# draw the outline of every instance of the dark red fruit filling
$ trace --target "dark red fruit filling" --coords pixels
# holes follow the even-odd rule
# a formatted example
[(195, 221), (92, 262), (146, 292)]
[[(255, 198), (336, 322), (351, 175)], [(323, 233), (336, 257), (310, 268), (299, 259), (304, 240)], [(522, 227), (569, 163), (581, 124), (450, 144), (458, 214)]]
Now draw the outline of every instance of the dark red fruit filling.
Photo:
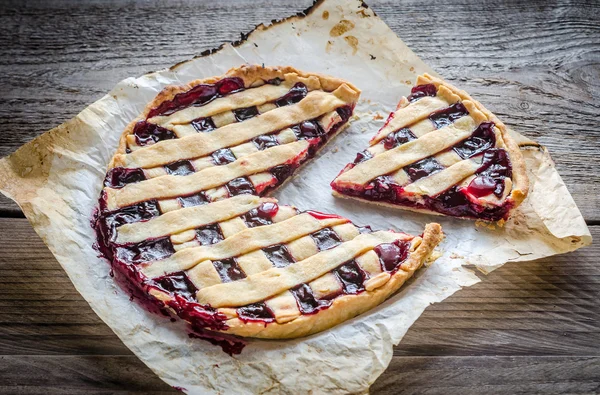
[(361, 226), (357, 227), (358, 230), (360, 234), (370, 233), (374, 232), (373, 231), (371, 227), (367, 225), (368, 226)]
[(439, 110), (429, 115), (429, 118), (433, 123), (437, 129), (450, 125), (460, 118), (469, 114), (467, 110), (461, 102), (458, 102), (444, 109)]
[(169, 237), (159, 239), (146, 241), (133, 245), (116, 247), (116, 257), (121, 261), (127, 263), (139, 264), (140, 263), (163, 259), (173, 255), (175, 252)]
[(198, 85), (186, 92), (177, 94), (172, 100), (163, 102), (157, 107), (151, 110), (148, 115), (148, 119), (159, 115), (169, 115), (184, 108), (192, 106), (201, 106), (217, 98), (231, 93), (240, 91), (244, 89), (243, 81), (239, 78), (225, 78), (214, 84), (204, 84)]
[(280, 184), (281, 183), (285, 180), (293, 173), (294, 169), (291, 165), (280, 165), (271, 169), (270, 172), (277, 180)]
[(340, 107), (336, 109), (336, 111), (340, 117), (342, 121), (342, 123), (344, 123), (349, 120), (350, 116), (352, 115), (353, 109), (351, 106), (343, 106), (345, 107)]
[(209, 132), (217, 128), (211, 118), (197, 118), (191, 122), (191, 124), (197, 132)]
[(177, 137), (174, 132), (160, 126), (144, 121), (140, 121), (136, 123), (133, 131), (133, 135), (135, 136), (137, 144), (141, 146), (155, 143), (159, 141), (178, 138)]
[(275, 245), (263, 249), (263, 251), (267, 257), (273, 264), (276, 268), (282, 268), (287, 266), (295, 262), (294, 258), (291, 255), (285, 245)]
[(294, 85), (287, 94), (276, 100), (275, 103), (278, 107), (282, 107), (300, 102), (308, 94), (308, 90), (305, 84), (299, 82)]
[(467, 159), (483, 152), (495, 146), (496, 140), (494, 132), (493, 133), (494, 123), (488, 122), (479, 125), (469, 138), (453, 148), (456, 153), (463, 159)]
[(213, 261), (213, 264), (219, 275), (223, 283), (236, 281), (245, 278), (246, 276), (242, 269), (239, 266), (235, 258), (228, 258), (223, 260)]
[(414, 102), (421, 98), (428, 96), (434, 97), (437, 93), (437, 89), (435, 85), (431, 84), (426, 84), (422, 85), (414, 86), (411, 90), (411, 94), (407, 98), (409, 102)]
[(246, 177), (240, 177), (230, 181), (230, 182), (226, 184), (226, 187), (229, 192), (230, 196), (234, 196), (244, 194), (256, 194), (254, 187), (251, 181)]
[(374, 250), (378, 255), (382, 269), (387, 272), (395, 272), (403, 262), (407, 259), (410, 245), (410, 243), (397, 240), (392, 243), (381, 244), (375, 247)]
[(202, 245), (208, 245), (215, 244), (223, 240), (224, 240), (219, 224), (210, 224), (196, 229), (196, 240)]
[(116, 168), (110, 169), (105, 178), (104, 186), (114, 188), (121, 188), (127, 184), (134, 183), (141, 181), (146, 180), (146, 178), (143, 170), (140, 168), (129, 169), (129, 168), (118, 167)]
[(305, 121), (298, 125), (292, 127), (292, 129), (299, 140), (308, 139), (318, 138), (325, 135), (325, 131), (321, 128), (317, 121), (311, 120), (313, 121)]
[(430, 175), (439, 172), (445, 168), (433, 157), (429, 157), (422, 160), (409, 165), (404, 167), (404, 169), (407, 173), (410, 178), (413, 182)]
[(232, 151), (228, 148), (224, 148), (213, 152), (211, 156), (212, 156), (213, 160), (216, 165), (224, 165), (235, 161), (237, 159), (236, 158)]
[(258, 321), (271, 322), (274, 320), (274, 316), (271, 310), (267, 307), (265, 303), (260, 302), (238, 308), (237, 312), (239, 319), (245, 322), (252, 321)]
[(197, 206), (202, 205), (209, 203), (209, 200), (204, 193), (200, 192), (199, 193), (192, 195), (184, 197), (181, 197), (177, 198), (177, 199), (182, 208)]
[(233, 110), (234, 115), (237, 121), (240, 122), (251, 118), (257, 115), (258, 115), (258, 110), (256, 106), (251, 106), (253, 107), (242, 108)]
[(256, 208), (251, 210), (242, 216), (242, 218), (248, 227), (251, 228), (259, 226), (268, 225), (272, 224), (272, 218), (277, 214), (279, 207), (276, 203), (267, 202), (262, 204)]
[(409, 128), (403, 128), (401, 129), (389, 134), (384, 140), (384, 146), (386, 150), (392, 149), (405, 143), (416, 139), (417, 138), (412, 132)]
[(374, 156), (367, 150), (362, 151), (364, 152), (359, 152), (356, 157), (353, 163), (356, 165), (360, 163), (364, 162), (372, 158)]
[(363, 284), (366, 278), (366, 276), (364, 272), (358, 265), (354, 260), (352, 260), (336, 268), (333, 272), (341, 282), (343, 287), (344, 293), (349, 294), (356, 294), (365, 290)]
[(186, 160), (175, 162), (164, 166), (165, 169), (168, 175), (176, 175), (183, 176), (191, 174), (195, 172), (194, 168), (190, 161)]
[(183, 272), (178, 272), (172, 274), (154, 279), (153, 281), (158, 287), (164, 291), (171, 293), (176, 293), (191, 301), (195, 300), (195, 296), (198, 290), (194, 285), (189, 279), (187, 275)]
[(96, 230), (103, 236), (98, 238), (105, 243), (111, 241), (115, 230), (117, 227), (128, 223), (132, 223), (150, 219), (160, 215), (160, 211), (157, 202), (153, 200), (140, 203), (120, 209), (120, 210), (107, 213), (108, 212), (101, 212), (96, 222)]
[(467, 193), (477, 197), (486, 196), (493, 192), (499, 199), (503, 194), (505, 186), (504, 179), (512, 177), (512, 167), (507, 152), (502, 149), (489, 149), (484, 153), (482, 163), (476, 174), (478, 175), (470, 184), (467, 188)]
[(279, 144), (275, 135), (262, 135), (253, 139), (253, 142), (258, 149), (261, 150), (267, 149), (272, 147), (275, 146), (279, 145)]
[(296, 299), (298, 306), (299, 310), (304, 314), (312, 314), (317, 312), (330, 306), (332, 302), (330, 300), (316, 299), (310, 287), (306, 284), (301, 284), (290, 290)]
[(311, 234), (311, 236), (315, 242), (320, 252), (321, 251), (336, 247), (337, 245), (341, 244), (341, 240), (335, 231), (330, 228), (325, 228)]

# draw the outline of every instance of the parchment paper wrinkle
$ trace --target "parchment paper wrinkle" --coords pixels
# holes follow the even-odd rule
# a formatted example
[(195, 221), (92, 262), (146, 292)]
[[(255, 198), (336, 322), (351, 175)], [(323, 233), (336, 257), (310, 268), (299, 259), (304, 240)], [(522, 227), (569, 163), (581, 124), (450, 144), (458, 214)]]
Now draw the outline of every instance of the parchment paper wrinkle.
[[(404, 212), (332, 198), (328, 184), (344, 166), (363, 149), (402, 95), (407, 95), (417, 75), (426, 72), (434, 74), (384, 23), (359, 1), (327, 0), (316, 4), (305, 17), (297, 16), (269, 27), (260, 26), (236, 47), (227, 44), (215, 53), (178, 64), (170, 69), (122, 81), (107, 95), (84, 110), (75, 118), (40, 136), (0, 162), (0, 191), (17, 202), (79, 291), (94, 310), (136, 355), (167, 383), (184, 388), (189, 393), (255, 394), (260, 393), (363, 393), (386, 368), (392, 358), (392, 346), (400, 341), (410, 326), (429, 304), (441, 301), (461, 288), (479, 282), (478, 277), (462, 265), (470, 264), (487, 273), (509, 261), (525, 261), (574, 250), (591, 243), (591, 236), (579, 211), (556, 170), (546, 150), (515, 132), (515, 136), (529, 148), (524, 151), (531, 180), (531, 194), (503, 228), (490, 229), (467, 221)], [(152, 314), (131, 301), (109, 275), (109, 265), (98, 257), (92, 246), (95, 241), (90, 219), (98, 198), (106, 168), (124, 128), (164, 86), (221, 74), (242, 63), (290, 65), (302, 70), (329, 74), (352, 81), (364, 92), (356, 110), (358, 118), (275, 196), (285, 203), (344, 215), (357, 224), (370, 224), (375, 229), (398, 229), (418, 235), (426, 222), (439, 221), (447, 236), (441, 248), (444, 254), (393, 297), (375, 309), (333, 329), (307, 338), (288, 341), (251, 341), (240, 356), (230, 357), (214, 346), (188, 337), (185, 325)]]

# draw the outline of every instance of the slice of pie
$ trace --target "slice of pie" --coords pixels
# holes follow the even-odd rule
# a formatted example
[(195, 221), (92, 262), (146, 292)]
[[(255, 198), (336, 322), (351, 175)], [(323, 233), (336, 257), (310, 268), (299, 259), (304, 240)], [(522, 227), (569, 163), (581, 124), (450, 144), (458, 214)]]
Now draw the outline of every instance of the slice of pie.
[(358, 154), (354, 162), (347, 165), (331, 184), (336, 196), (355, 198), (415, 211), (503, 223), (526, 196), (528, 191), (528, 180), (522, 155), (517, 144), (510, 136), (504, 124), (493, 114), (463, 91), (437, 78), (425, 74), (417, 78), (417, 85), (412, 88), (411, 95), (401, 99), (395, 112), (391, 113), (385, 124), (371, 140), (369, 148)]
[(95, 223), (99, 249), (118, 273), (125, 275), (150, 302), (175, 314), (199, 328), (251, 337), (286, 338), (308, 335), (328, 328), (376, 306), (392, 294), (421, 266), (443, 236), (438, 224), (427, 225), (421, 238), (390, 231), (375, 231), (355, 226), (345, 218), (311, 211), (303, 212), (264, 196), (277, 187), (348, 121), (359, 95), (358, 90), (346, 82), (328, 77), (303, 73), (291, 68), (267, 68), (246, 66), (230, 70), (224, 77), (194, 82), (184, 87), (171, 87), (162, 92), (126, 130), (106, 176)]

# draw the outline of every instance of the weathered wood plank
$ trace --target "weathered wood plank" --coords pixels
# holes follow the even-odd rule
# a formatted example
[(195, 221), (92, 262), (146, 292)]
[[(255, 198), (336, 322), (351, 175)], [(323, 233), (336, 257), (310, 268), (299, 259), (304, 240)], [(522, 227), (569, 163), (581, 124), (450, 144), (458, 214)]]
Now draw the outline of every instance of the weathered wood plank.
[[(548, 146), (586, 219), (593, 222), (599, 221), (600, 169), (595, 153), (600, 143), (600, 133), (596, 125), (600, 110), (599, 99), (600, 30), (595, 17), (600, 11), (598, 3), (593, 1), (555, 2), (549, 7), (545, 1), (515, 2), (481, 1), (442, 1), (429, 3), (413, 0), (398, 4), (390, 0), (369, 2), (375, 10), (420, 56), (448, 79), (467, 89), (516, 129)], [(115, 0), (109, 3), (62, 0), (49, 5), (42, 1), (8, 2), (0, 11), (0, 72), (5, 76), (0, 83), (0, 95), (5, 101), (0, 110), (0, 155), (8, 154), (40, 133), (70, 118), (87, 105), (99, 98), (121, 79), (171, 65), (227, 41), (238, 39), (240, 31), (249, 31), (255, 24), (295, 13), (307, 7), (312, 1), (244, 1), (201, 2), (186, 0), (169, 6), (169, 18), (164, 17), (164, 3), (155, 0), (133, 5)], [(1, 197), (0, 210), (19, 212), (15, 204)]]
[[(376, 383), (373, 393), (475, 393), (482, 387), (501, 394), (521, 391), (594, 392), (600, 377), (600, 308), (600, 268), (597, 264), (600, 247), (593, 245), (574, 253), (531, 262), (508, 264), (486, 277), (483, 282), (460, 291), (443, 302), (430, 306), (411, 328), (399, 346), (395, 348), (391, 366)], [(143, 393), (153, 390), (163, 390), (152, 373), (139, 362), (111, 331), (91, 310), (73, 287), (56, 261), (25, 219), (0, 219), (0, 353), (0, 382), (15, 386), (0, 388), (0, 392), (33, 393), (48, 385), (55, 392), (128, 390)], [(592, 235), (600, 238), (600, 227), (593, 226)], [(125, 374), (114, 366), (124, 366)], [(51, 373), (40, 376), (40, 369)]]

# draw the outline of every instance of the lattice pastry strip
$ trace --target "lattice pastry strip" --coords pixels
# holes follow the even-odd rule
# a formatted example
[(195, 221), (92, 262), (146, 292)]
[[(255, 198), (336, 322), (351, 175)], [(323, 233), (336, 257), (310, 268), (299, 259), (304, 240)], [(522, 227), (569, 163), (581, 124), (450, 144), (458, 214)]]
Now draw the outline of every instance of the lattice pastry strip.
[(527, 194), (528, 184), (523, 158), (517, 145), (511, 138), (502, 122), (466, 93), (439, 79), (424, 74), (418, 78), (410, 96), (401, 99), (396, 111), (391, 114), (386, 123), (371, 140), (371, 146), (357, 156), (354, 162), (347, 165), (331, 184), (337, 196), (350, 197), (417, 211), (502, 222), (508, 218), (510, 211), (520, 204)]

